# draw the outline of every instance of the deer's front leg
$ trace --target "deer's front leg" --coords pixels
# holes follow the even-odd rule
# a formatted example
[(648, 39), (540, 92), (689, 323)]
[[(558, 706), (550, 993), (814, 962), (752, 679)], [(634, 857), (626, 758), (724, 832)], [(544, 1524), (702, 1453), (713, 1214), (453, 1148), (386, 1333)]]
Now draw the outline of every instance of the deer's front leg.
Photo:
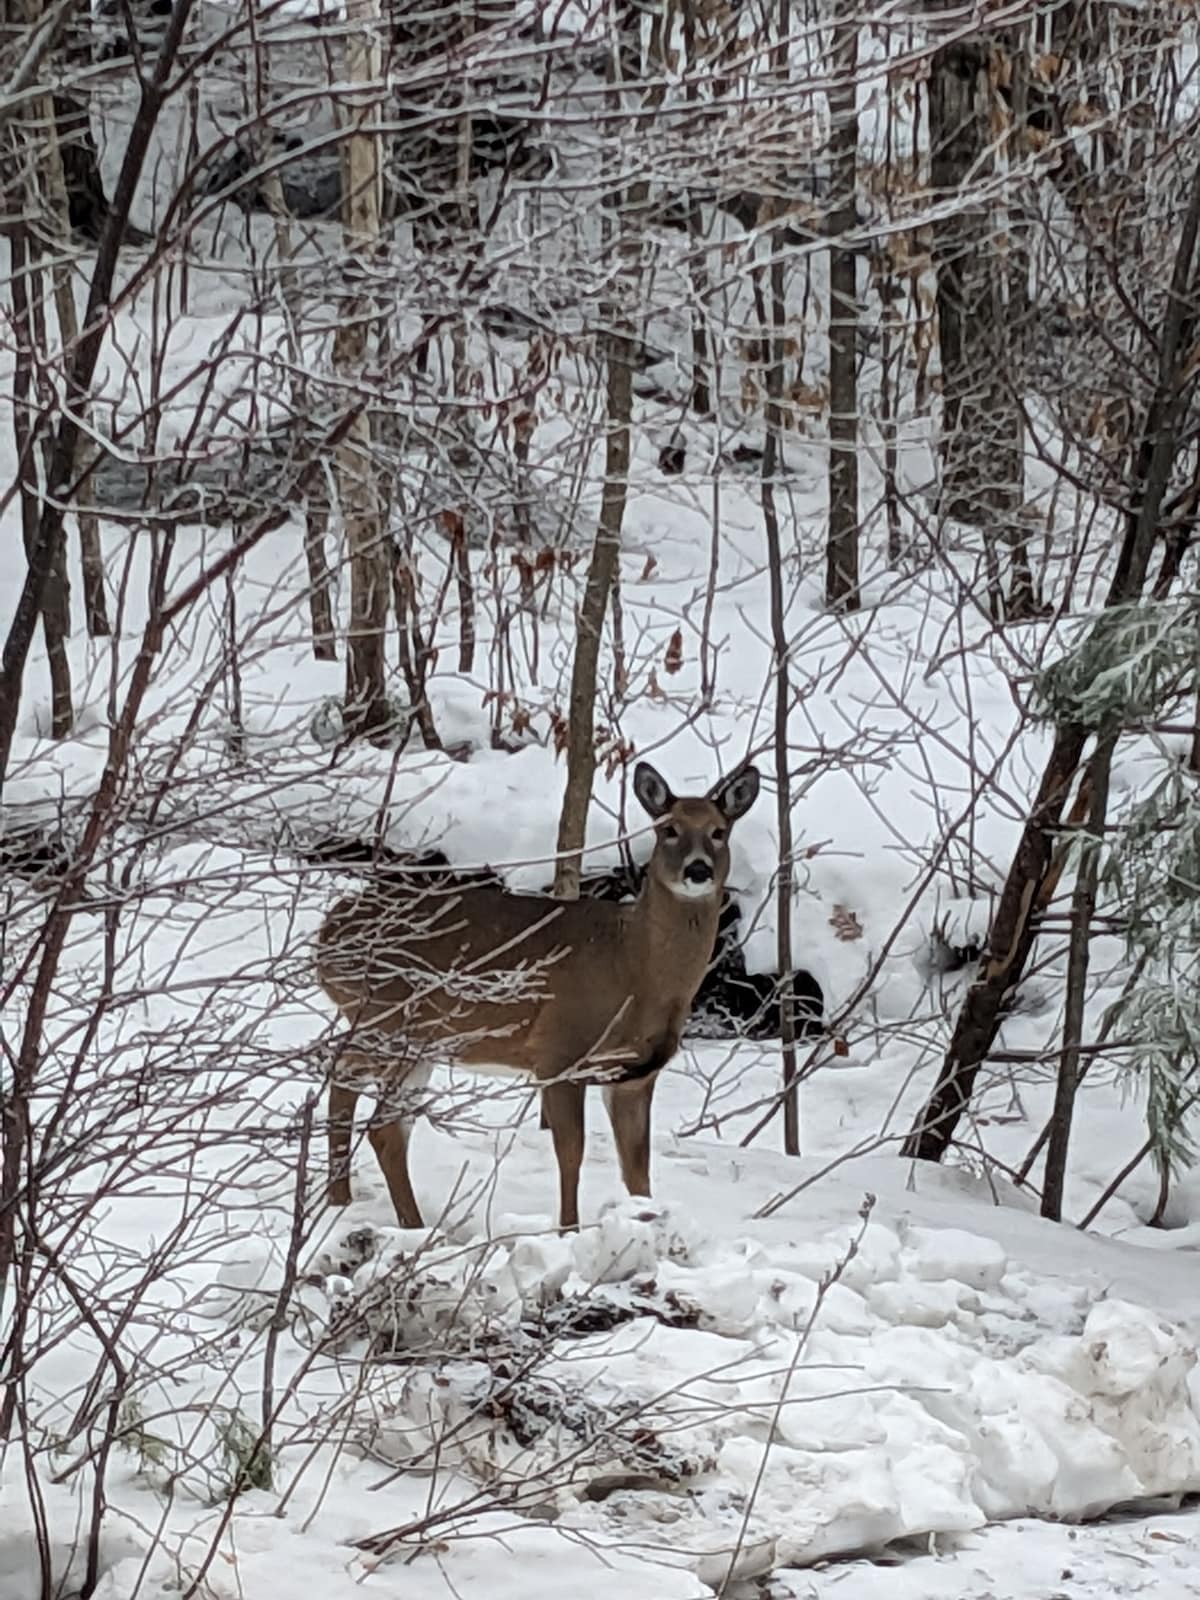
[(578, 1190), (585, 1143), (585, 1086), (578, 1081), (558, 1080), (546, 1083), (542, 1090), (542, 1104), (545, 1121), (551, 1131), (559, 1173), (560, 1208), (559, 1225), (564, 1232), (578, 1229)]
[(631, 1195), (649, 1197), (651, 1193), (650, 1167), (651, 1149), (651, 1108), (658, 1072), (657, 1068), (645, 1077), (604, 1088), (604, 1097), (618, 1155), (624, 1184)]

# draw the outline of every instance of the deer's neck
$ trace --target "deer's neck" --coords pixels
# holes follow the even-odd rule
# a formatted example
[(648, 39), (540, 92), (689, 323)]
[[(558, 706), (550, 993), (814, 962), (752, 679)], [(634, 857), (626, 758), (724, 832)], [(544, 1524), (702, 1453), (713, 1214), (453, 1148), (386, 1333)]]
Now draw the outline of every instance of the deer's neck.
[(701, 899), (681, 899), (655, 880), (648, 878), (633, 909), (630, 954), (646, 975), (653, 974), (657, 980), (687, 993), (688, 1002), (703, 978), (711, 959), (719, 921), (721, 897), (718, 893)]

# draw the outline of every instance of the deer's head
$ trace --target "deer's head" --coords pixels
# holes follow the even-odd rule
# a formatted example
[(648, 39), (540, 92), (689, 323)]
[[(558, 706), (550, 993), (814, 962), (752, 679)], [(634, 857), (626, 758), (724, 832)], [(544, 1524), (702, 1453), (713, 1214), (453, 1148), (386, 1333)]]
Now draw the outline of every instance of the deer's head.
[(727, 880), (730, 864), (729, 841), (732, 826), (752, 807), (760, 789), (758, 769), (748, 765), (716, 783), (705, 797), (679, 799), (652, 765), (642, 761), (635, 767), (633, 785), (636, 798), (655, 823), (656, 843), (647, 871), (649, 876), (681, 900), (719, 898)]

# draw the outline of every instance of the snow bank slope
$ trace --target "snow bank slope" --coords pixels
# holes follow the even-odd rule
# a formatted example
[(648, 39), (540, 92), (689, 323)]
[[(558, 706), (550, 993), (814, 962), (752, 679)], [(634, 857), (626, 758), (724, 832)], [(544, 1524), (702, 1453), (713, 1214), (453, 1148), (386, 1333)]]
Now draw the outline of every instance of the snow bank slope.
[[(442, 1241), (423, 1249), (414, 1235), (360, 1228), (316, 1263), (342, 1318), (353, 1304), (387, 1346), (410, 1358), (383, 1422), (372, 1408), (371, 1450), (416, 1470), (454, 1470), (538, 1502), (538, 1512), (587, 1537), (680, 1565), (717, 1586), (733, 1563), (739, 1577), (871, 1549), (911, 1535), (956, 1534), (1008, 1517), (1088, 1518), (1118, 1504), (1200, 1489), (1200, 1397), (1191, 1338), (1149, 1306), (1105, 1293), (1114, 1248), (1002, 1210), (966, 1209), (990, 1221), (989, 1234), (915, 1222), (898, 1201), (877, 1203), (867, 1221), (854, 1217), (854, 1179), (834, 1180), (846, 1221), (813, 1233), (777, 1220), (750, 1237), (706, 1212), (621, 1202), (574, 1239), (515, 1233), (502, 1219), (497, 1241)], [(1071, 1280), (1031, 1267), (1002, 1240), (1010, 1224), (1059, 1239)], [(591, 1321), (571, 1316), (587, 1295)]]

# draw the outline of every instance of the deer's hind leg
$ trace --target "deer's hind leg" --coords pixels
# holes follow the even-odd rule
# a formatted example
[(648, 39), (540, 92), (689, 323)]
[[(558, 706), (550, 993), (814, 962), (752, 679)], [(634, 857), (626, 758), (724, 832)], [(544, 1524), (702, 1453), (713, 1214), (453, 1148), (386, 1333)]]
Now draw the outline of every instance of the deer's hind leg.
[(419, 1113), (415, 1102), (430, 1080), (431, 1068), (427, 1065), (415, 1064), (381, 1091), (368, 1136), (386, 1182), (399, 1225), (404, 1228), (422, 1228), (424, 1223), (411, 1181), (408, 1160), (408, 1149), (413, 1126)]
[(328, 1098), (328, 1171), (327, 1198), (330, 1205), (342, 1207), (351, 1203), (350, 1169), (351, 1165), (353, 1124), (359, 1092), (336, 1082), (330, 1082)]
[(369, 1130), (370, 1141), (386, 1181), (399, 1225), (403, 1228), (419, 1229), (425, 1225), (412, 1187), (408, 1164), (408, 1146), (412, 1119), (399, 1119), (381, 1123), (373, 1123)]

